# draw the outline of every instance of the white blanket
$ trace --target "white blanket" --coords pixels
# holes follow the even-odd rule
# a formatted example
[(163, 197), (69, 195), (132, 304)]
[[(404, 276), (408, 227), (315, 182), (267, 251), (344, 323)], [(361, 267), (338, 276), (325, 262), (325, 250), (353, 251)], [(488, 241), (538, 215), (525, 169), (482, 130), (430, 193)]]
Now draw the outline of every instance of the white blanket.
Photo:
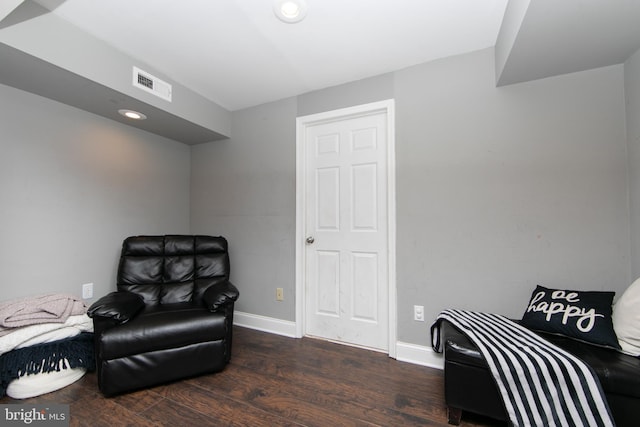
[(0, 355), (15, 349), (37, 344), (47, 343), (74, 336), (84, 332), (93, 332), (93, 324), (91, 319), (86, 314), (82, 314), (68, 317), (64, 323), (47, 323), (39, 324), (18, 328), (14, 328), (12, 333), (0, 336)]
[(7, 388), (6, 394), (15, 399), (26, 399), (55, 391), (65, 387), (77, 381), (83, 377), (88, 369), (84, 368), (69, 368), (68, 364), (65, 360), (60, 362), (60, 371), (57, 371), (26, 375), (12, 381)]

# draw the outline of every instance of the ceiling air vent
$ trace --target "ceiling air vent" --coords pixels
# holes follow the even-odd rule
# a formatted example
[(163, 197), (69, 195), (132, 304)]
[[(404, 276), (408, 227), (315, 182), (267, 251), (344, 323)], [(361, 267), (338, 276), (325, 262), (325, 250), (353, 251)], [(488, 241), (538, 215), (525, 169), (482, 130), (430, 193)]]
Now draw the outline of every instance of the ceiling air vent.
[(172, 98), (172, 87), (169, 83), (165, 82), (150, 74), (136, 67), (133, 67), (133, 86), (151, 93), (167, 101), (171, 102)]

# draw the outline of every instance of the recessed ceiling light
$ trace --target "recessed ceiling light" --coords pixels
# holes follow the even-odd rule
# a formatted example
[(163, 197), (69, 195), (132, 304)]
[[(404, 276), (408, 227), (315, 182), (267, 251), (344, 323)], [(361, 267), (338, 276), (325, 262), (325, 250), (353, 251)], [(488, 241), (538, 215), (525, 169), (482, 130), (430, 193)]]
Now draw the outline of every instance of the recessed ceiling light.
[(147, 117), (143, 114), (139, 112), (132, 110), (125, 109), (121, 109), (117, 111), (119, 112), (118, 113), (128, 118), (135, 120), (145, 120)]
[(307, 13), (307, 5), (306, 0), (275, 0), (274, 5), (274, 14), (282, 21), (288, 23), (295, 23), (299, 22), (305, 18)]

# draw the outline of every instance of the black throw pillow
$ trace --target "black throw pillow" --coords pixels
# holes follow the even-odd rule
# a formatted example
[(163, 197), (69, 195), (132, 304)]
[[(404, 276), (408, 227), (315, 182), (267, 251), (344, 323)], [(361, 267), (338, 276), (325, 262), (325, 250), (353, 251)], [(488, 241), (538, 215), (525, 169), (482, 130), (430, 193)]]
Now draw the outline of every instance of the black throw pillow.
[(562, 335), (598, 345), (620, 349), (617, 337), (613, 328), (612, 315), (612, 304), (615, 293), (602, 291), (580, 291), (549, 289), (542, 286), (537, 286), (532, 295), (522, 319), (521, 324), (530, 329)]

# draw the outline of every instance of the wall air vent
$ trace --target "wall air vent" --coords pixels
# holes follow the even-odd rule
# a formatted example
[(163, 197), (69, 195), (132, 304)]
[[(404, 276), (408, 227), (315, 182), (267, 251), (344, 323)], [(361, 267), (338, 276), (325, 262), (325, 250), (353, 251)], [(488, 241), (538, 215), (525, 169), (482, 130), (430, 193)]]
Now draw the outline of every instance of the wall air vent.
[(172, 98), (172, 86), (168, 83), (159, 79), (156, 77), (136, 67), (133, 67), (133, 86), (153, 94), (167, 101), (171, 102)]

